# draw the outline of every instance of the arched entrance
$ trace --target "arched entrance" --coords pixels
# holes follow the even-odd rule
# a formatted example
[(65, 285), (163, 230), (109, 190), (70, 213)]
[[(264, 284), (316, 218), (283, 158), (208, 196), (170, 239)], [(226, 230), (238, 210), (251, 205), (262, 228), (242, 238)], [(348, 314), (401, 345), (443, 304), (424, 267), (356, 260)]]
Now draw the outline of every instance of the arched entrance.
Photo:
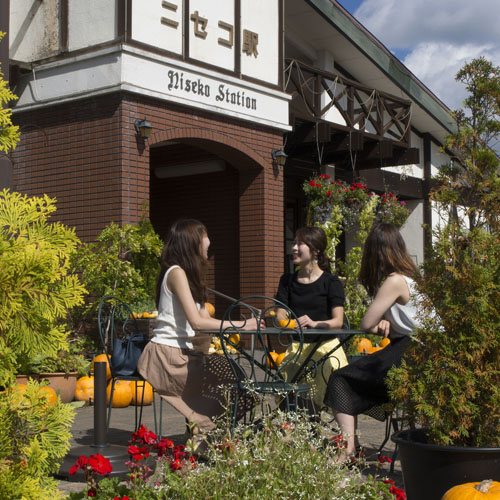
[[(259, 195), (264, 184), (263, 176), (264, 166), (257, 154), (251, 150), (243, 151), (244, 147), (225, 136), (219, 137), (204, 137), (208, 133), (186, 129), (176, 129), (176, 137), (157, 136), (150, 140), (150, 219), (156, 231), (164, 238), (170, 225), (178, 218), (194, 218), (203, 222), (207, 227), (211, 241), (209, 256), (210, 267), (208, 286), (230, 296), (239, 297), (247, 293), (248, 287), (244, 285), (247, 262), (260, 253), (258, 248), (252, 249), (252, 241), (262, 233), (261, 224), (262, 210)], [(224, 299), (216, 298), (216, 309), (220, 312), (225, 310), (228, 304)], [(254, 293), (266, 293), (264, 282), (257, 285)]]

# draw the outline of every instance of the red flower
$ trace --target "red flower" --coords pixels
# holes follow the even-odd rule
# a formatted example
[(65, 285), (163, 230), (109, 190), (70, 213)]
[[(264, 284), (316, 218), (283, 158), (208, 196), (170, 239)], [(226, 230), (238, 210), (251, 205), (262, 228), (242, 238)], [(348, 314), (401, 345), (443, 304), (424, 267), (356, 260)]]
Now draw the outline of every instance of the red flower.
[(90, 497), (96, 497), (97, 493), (96, 488), (92, 487), (87, 492), (87, 496)]
[(400, 489), (395, 486), (392, 486), (389, 491), (391, 493), (395, 495), (395, 500), (406, 500), (406, 495), (403, 489)]
[(74, 475), (77, 471), (84, 468), (88, 463), (87, 459), (86, 457), (82, 455), (77, 460), (73, 466), (69, 469), (69, 473), (70, 475)]
[(155, 450), (156, 448), (158, 450), (158, 454), (160, 457), (164, 455), (166, 451), (166, 449), (174, 449), (174, 442), (166, 438), (161, 438), (155, 446)]
[(132, 445), (127, 448), (127, 452), (131, 455), (133, 460), (138, 461), (148, 457), (149, 455), (149, 450), (147, 446), (146, 446), (139, 448), (136, 446)]
[(172, 461), (170, 465), (172, 471), (175, 471), (181, 468), (182, 467), (182, 463), (180, 459), (175, 459), (177, 460)]
[(384, 462), (391, 463), (392, 463), (392, 461), (389, 457), (385, 456), (380, 456), (379, 455), (378, 460), (380, 463), (386, 463)]
[(326, 193), (326, 196), (329, 197), (331, 196), (331, 192), (329, 189)]
[(289, 422), (284, 422), (282, 425), (282, 429), (285, 430), (292, 431), (293, 429), (293, 425)]
[(395, 483), (395, 481), (389, 478), (387, 478), (382, 481), (386, 484), (389, 484), (394, 485)]
[(315, 181), (313, 180), (310, 181), (310, 186), (313, 187), (315, 186)]
[(88, 459), (88, 463), (94, 472), (100, 475), (106, 475), (112, 473), (112, 467), (110, 461), (106, 458), (99, 454), (94, 455), (90, 455)]

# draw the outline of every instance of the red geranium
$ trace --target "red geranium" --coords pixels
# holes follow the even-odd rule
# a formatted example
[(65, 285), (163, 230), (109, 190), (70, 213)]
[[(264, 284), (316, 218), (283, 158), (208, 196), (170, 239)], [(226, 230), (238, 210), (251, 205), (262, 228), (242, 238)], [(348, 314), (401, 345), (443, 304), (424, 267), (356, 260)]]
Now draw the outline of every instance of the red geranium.
[(109, 460), (103, 456), (99, 454), (90, 455), (88, 459), (88, 464), (92, 469), (92, 471), (100, 475), (106, 475), (112, 473), (112, 468), (111, 464)]
[(87, 466), (88, 462), (86, 457), (82, 455), (77, 460), (75, 464), (69, 469), (69, 473), (70, 475), (74, 475), (78, 470), (83, 469)]

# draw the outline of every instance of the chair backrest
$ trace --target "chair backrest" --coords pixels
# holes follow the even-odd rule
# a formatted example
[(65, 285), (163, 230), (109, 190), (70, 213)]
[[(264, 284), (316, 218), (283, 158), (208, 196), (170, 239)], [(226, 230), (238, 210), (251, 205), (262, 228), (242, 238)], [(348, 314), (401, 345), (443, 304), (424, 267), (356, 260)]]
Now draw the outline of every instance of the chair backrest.
[[(229, 360), (238, 384), (243, 384), (254, 382), (272, 382), (279, 393), (280, 384), (285, 386), (287, 369), (293, 366), (303, 349), (304, 337), (302, 329), (295, 314), (284, 304), (273, 298), (262, 296), (247, 296), (236, 301), (225, 311), (223, 322), (229, 322), (229, 326), (224, 327), (222, 322), (219, 335), (221, 346)], [(260, 313), (256, 318), (266, 320), (267, 330), (262, 330), (259, 323), (256, 331), (249, 334), (253, 337), (250, 347), (243, 347), (239, 341), (246, 333), (237, 324), (256, 316), (256, 310)], [(297, 342), (297, 348), (293, 355), (288, 355), (280, 364), (269, 354), (279, 347), (283, 350), (290, 346), (293, 341)], [(295, 323), (291, 329), (292, 322), (287, 325), (280, 325), (277, 318), (277, 309), (283, 309), (290, 320)], [(250, 305), (252, 302), (257, 304), (259, 309)], [(232, 354), (236, 350), (239, 354)]]
[[(108, 360), (110, 367), (113, 376), (120, 376), (133, 375), (136, 371), (136, 367), (130, 366), (130, 359), (125, 359), (125, 356), (130, 357), (134, 355), (128, 350), (135, 350), (135, 356), (137, 359), (148, 340), (146, 335), (141, 334), (137, 321), (130, 307), (119, 298), (112, 296), (106, 296), (101, 299), (98, 310), (98, 327), (101, 343)], [(118, 349), (120, 347), (119, 359), (117, 361)], [(128, 367), (123, 367), (124, 363), (128, 363)]]

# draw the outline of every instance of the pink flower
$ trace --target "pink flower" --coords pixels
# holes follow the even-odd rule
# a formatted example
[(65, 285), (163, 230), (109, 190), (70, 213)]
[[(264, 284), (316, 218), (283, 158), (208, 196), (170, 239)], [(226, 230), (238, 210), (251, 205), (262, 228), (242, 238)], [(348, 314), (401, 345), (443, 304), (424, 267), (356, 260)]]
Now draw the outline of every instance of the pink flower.
[(401, 206), (405, 206), (405, 202), (403, 201), (400, 202)]

